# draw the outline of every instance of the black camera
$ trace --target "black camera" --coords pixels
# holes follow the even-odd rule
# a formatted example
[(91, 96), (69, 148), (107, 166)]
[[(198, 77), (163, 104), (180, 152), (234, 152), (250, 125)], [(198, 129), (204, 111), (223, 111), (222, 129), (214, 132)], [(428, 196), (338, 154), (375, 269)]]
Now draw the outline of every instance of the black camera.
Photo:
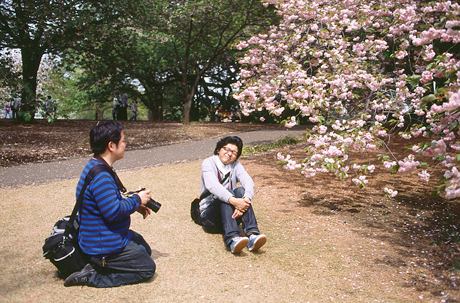
[[(156, 213), (158, 212), (161, 207), (161, 205), (160, 203), (156, 201), (151, 198), (150, 199), (147, 203), (146, 206), (147, 207)], [(145, 190), (145, 188), (142, 188), (136, 191), (131, 191), (126, 193), (126, 196), (130, 197), (131, 196), (135, 194), (140, 192), (141, 191)]]

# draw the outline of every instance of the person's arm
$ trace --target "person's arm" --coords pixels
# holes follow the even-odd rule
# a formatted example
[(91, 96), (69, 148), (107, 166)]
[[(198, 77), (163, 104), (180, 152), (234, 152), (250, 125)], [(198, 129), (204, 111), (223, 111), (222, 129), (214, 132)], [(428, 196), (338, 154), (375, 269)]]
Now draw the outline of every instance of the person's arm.
[(253, 198), (254, 196), (254, 191), (255, 185), (253, 180), (249, 174), (247, 172), (244, 167), (240, 162), (236, 162), (236, 164), (234, 168), (234, 173), (236, 177), (237, 183), (238, 181), (245, 190), (245, 197), (246, 199), (247, 197), (250, 202)]
[(240, 162), (235, 162), (235, 165), (233, 169), (233, 174), (235, 175), (236, 181), (240, 183), (245, 190), (245, 196), (242, 198), (237, 198), (233, 197), (228, 201), (235, 206), (235, 211), (232, 217), (236, 218), (240, 216), (245, 212), (246, 212), (250, 205), (252, 199), (254, 195), (254, 183), (252, 179), (246, 171), (243, 166)]
[(220, 182), (218, 178), (218, 173), (217, 168), (215, 164), (211, 158), (207, 158), (209, 159), (204, 160), (202, 164), (202, 172), (201, 170), (203, 185), (211, 194), (216, 196), (220, 200), (224, 202), (229, 203), (229, 199), (232, 195)]

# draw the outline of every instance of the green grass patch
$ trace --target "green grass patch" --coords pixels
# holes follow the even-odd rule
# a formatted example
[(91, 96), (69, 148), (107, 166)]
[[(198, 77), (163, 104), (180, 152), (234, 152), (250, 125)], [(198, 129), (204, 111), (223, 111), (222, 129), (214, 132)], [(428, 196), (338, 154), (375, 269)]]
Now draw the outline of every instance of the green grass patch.
[(253, 146), (245, 147), (243, 147), (242, 156), (247, 156), (262, 152), (265, 152), (271, 149), (279, 148), (282, 147), (290, 145), (294, 145), (301, 142), (303, 140), (293, 137), (289, 136), (285, 136), (287, 137), (278, 140), (273, 143), (257, 145)]

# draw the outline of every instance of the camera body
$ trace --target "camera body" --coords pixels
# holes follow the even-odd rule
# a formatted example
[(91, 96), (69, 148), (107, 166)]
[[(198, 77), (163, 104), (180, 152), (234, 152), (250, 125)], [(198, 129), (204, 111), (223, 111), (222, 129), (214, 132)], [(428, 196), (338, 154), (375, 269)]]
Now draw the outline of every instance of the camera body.
[[(157, 213), (161, 207), (161, 205), (160, 203), (156, 201), (151, 198), (150, 199), (147, 203), (146, 206), (147, 207), (153, 211), (153, 212)], [(130, 197), (131, 196), (135, 194), (140, 192), (141, 191), (145, 190), (145, 188), (142, 188), (136, 191), (131, 191), (126, 193), (126, 196)]]

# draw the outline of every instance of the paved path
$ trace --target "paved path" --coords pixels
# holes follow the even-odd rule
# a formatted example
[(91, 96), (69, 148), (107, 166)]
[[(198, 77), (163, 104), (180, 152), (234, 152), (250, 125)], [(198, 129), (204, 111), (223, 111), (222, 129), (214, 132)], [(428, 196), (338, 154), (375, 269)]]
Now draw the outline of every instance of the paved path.
[[(218, 138), (209, 138), (209, 139), (189, 141), (146, 149), (127, 151), (123, 159), (115, 163), (114, 167), (118, 171), (142, 169), (156, 166), (204, 159), (213, 153)], [(89, 158), (85, 157), (65, 160), (41, 163), (28, 164), (10, 167), (0, 167), (0, 188), (39, 184), (56, 181), (77, 178)], [(305, 132), (306, 126), (299, 126), (292, 129), (287, 129), (281, 128), (230, 134), (239, 136), (243, 141), (245, 146), (252, 146), (260, 144), (273, 142), (287, 136), (299, 137)]]

